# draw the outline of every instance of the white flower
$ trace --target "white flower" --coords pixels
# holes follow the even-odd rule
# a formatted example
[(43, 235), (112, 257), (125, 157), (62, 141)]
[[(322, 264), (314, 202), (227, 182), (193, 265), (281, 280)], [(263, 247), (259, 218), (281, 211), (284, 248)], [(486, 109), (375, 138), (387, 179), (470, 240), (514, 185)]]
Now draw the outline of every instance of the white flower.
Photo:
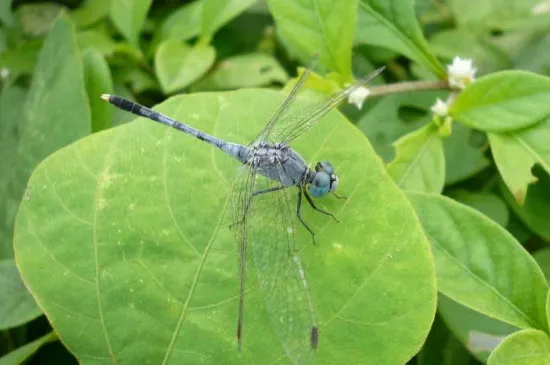
[(431, 111), (435, 114), (441, 117), (445, 117), (448, 116), (449, 109), (447, 103), (438, 98), (437, 97), (436, 103), (431, 107)]
[(455, 88), (463, 89), (472, 82), (475, 80), (474, 75), (477, 70), (473, 67), (471, 59), (462, 59), (459, 57), (454, 57), (452, 64), (447, 66), (448, 77), (449, 85)]
[(364, 102), (367, 97), (369, 96), (370, 92), (367, 88), (362, 86), (357, 89), (351, 93), (348, 97), (348, 103), (353, 104), (359, 109), (361, 109)]
[(8, 68), (3, 68), (1, 69), (0, 70), (0, 79), (6, 79), (9, 75), (10, 73)]
[(550, 12), (550, 1), (546, 0), (547, 1), (542, 1), (535, 5), (532, 9), (532, 14), (535, 15), (541, 15)]

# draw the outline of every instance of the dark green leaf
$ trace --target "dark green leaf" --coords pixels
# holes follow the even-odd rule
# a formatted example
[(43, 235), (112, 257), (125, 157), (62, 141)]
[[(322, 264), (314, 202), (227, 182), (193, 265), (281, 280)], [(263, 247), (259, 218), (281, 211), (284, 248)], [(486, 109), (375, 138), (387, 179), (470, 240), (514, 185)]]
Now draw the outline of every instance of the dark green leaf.
[(545, 120), (529, 128), (507, 133), (488, 133), (492, 153), (499, 171), (504, 181), (516, 200), (523, 205), (529, 185), (538, 179), (532, 173), (533, 166), (536, 164), (540, 165), (547, 173), (550, 173), (550, 151), (548, 143), (550, 139), (550, 117)]
[(534, 259), (535, 259), (543, 272), (548, 282), (550, 282), (550, 248), (546, 247), (537, 251), (533, 254)]
[(23, 108), (16, 115), (12, 115), (6, 120), (2, 120), (2, 127), (10, 131), (6, 138), (14, 140), (8, 144), (0, 143), (0, 155), (14, 157), (6, 164), (1, 165), (0, 211), (3, 218), (2, 223), (0, 248), (2, 257), (11, 257), (11, 241), (14, 217), (29, 177), (36, 165), (51, 153), (90, 133), (91, 126), (88, 102), (85, 93), (81, 60), (76, 43), (73, 25), (67, 20), (66, 16), (61, 14), (49, 33), (42, 48), (37, 66), (34, 73), (29, 93)]
[[(144, 119), (92, 135), (51, 156), (35, 170), (17, 218), (16, 239), (18, 265), (63, 342), (82, 362), (106, 361), (120, 364), (165, 363), (288, 363), (268, 321), (262, 295), (258, 290), (253, 261), (249, 260), (243, 353), (238, 353), (235, 339), (238, 297), (238, 267), (229, 218), (224, 215), (230, 183), (238, 163), (214, 148), (179, 132)], [(388, 176), (363, 134), (335, 111), (293, 145), (310, 162), (326, 157), (336, 165), (341, 178), (339, 190), (349, 198), (345, 201), (329, 197), (316, 203), (337, 214), (340, 224), (306, 207), (302, 216), (317, 233), (318, 246), (311, 245), (311, 235), (301, 227), (297, 230), (297, 240), (320, 325), (319, 349), (315, 359), (318, 364), (362, 363), (365, 359), (376, 364), (403, 364), (421, 348), (434, 316), (436, 292), (430, 248), (409, 202)], [(253, 139), (283, 99), (281, 93), (258, 89), (233, 92), (191, 94), (174, 97), (159, 107), (161, 112), (223, 138), (246, 144)]]
[(535, 169), (537, 181), (529, 186), (526, 198), (521, 206), (515, 198), (505, 186), (501, 184), (501, 191), (508, 204), (524, 224), (530, 228), (533, 232), (550, 242), (550, 226), (548, 223), (548, 214), (550, 211), (550, 178), (548, 174), (540, 169)]
[(251, 6), (257, 1), (255, 0), (201, 0), (202, 6), (202, 30), (201, 32), (203, 37), (211, 37), (221, 27)]
[(351, 59), (353, 40), (355, 29), (357, 13), (357, 0), (341, 0), (337, 1), (329, 0), (267, 0), (268, 4), (272, 14), (275, 19), (277, 32), (290, 53), (307, 65), (314, 54), (319, 54), (319, 63), (330, 70), (338, 72), (342, 78), (342, 82), (352, 81)]
[(58, 338), (53, 331), (47, 334), (23, 346), (22, 346), (0, 358), (0, 365), (18, 365), (23, 363), (35, 354), (39, 348), (48, 343), (54, 341)]
[(464, 89), (458, 96), (450, 109), (451, 116), (471, 127), (479, 130), (497, 132), (511, 131), (533, 125), (550, 115), (550, 78), (523, 71), (514, 70), (495, 73), (482, 77)]
[(88, 27), (101, 20), (106, 17), (109, 13), (110, 8), (112, 0), (86, 0), (82, 2), (79, 8), (75, 9), (70, 16), (72, 20), (79, 28), (83, 28)]
[(13, 260), (4, 260), (0, 262), (0, 298), (3, 298), (0, 302), (0, 330), (3, 330), (21, 325), (32, 320), (41, 315), (41, 312), (34, 300), (22, 282), (18, 271)]
[(100, 98), (101, 94), (105, 93), (109, 94), (113, 93), (113, 84), (109, 67), (102, 55), (98, 50), (92, 49), (87, 49), (83, 54), (83, 60), (85, 84), (86, 90), (88, 97), (91, 111), (92, 123), (92, 132), (100, 131), (111, 127), (114, 114), (114, 109)]
[(430, 69), (430, 71), (442, 79), (445, 75), (445, 70), (441, 64), (430, 50), (421, 28), (417, 21), (412, 0), (360, 0), (359, 5), (359, 19), (357, 33), (357, 41), (390, 49), (405, 55)]
[(482, 214), (445, 197), (411, 192), (408, 196), (414, 206), (426, 233), (430, 240), (435, 261), (438, 287), (440, 292), (459, 303), (486, 315), (520, 328), (533, 328), (548, 329), (545, 306), (548, 286), (540, 269), (528, 252), (505, 230)]
[(443, 144), (445, 156), (445, 184), (453, 184), (465, 180), (475, 175), (490, 165), (490, 161), (484, 157), (483, 147), (475, 144), (473, 140), (474, 133), (479, 133), (471, 129), (460, 123), (454, 123), (452, 126), (452, 134), (444, 139)]

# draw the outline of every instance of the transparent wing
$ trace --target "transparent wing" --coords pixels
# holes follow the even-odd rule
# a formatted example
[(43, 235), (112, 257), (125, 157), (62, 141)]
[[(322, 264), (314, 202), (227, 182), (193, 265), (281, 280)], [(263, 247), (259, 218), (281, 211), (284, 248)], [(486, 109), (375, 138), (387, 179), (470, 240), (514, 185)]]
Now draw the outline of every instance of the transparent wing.
[(247, 246), (248, 234), (248, 220), (247, 205), (253, 190), (256, 173), (245, 164), (239, 168), (233, 181), (231, 193), (230, 197), (232, 209), (232, 221), (231, 230), (233, 231), (235, 241), (238, 247), (239, 274), (240, 284), (238, 318), (237, 339), (240, 350), (242, 345), (243, 322), (246, 269)]
[(299, 136), (310, 128), (327, 114), (331, 110), (339, 105), (343, 101), (360, 88), (364, 86), (380, 73), (383, 71), (384, 67), (381, 67), (349, 87), (333, 94), (327, 101), (316, 102), (304, 107), (293, 113), (287, 113), (279, 118), (275, 124), (271, 128), (269, 134), (270, 140), (287, 144)]
[[(317, 327), (314, 310), (301, 260), (298, 254), (295, 239), (295, 225), (297, 189), (291, 187), (267, 193), (254, 196), (252, 203), (248, 221), (249, 225), (249, 246), (256, 268), (261, 290), (265, 298), (266, 307), (272, 326), (288, 357), (295, 364), (309, 364), (317, 344)], [(258, 175), (254, 190), (270, 188), (277, 184)], [(282, 167), (278, 165), (279, 174), (283, 173)]]

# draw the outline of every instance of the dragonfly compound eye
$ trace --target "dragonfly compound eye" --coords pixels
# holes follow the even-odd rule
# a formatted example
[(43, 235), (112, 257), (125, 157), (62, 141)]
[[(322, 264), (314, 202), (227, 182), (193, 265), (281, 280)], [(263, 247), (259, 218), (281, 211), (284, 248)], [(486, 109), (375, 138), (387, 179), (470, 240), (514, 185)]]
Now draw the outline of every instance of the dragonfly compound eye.
[(321, 171), (325, 172), (330, 175), (331, 175), (334, 173), (334, 169), (332, 165), (329, 162), (325, 161), (321, 161), (316, 164), (315, 169), (316, 172), (321, 172)]
[(331, 185), (331, 180), (330, 175), (325, 172), (321, 171), (316, 173), (309, 187), (310, 194), (316, 197), (320, 197), (325, 195), (329, 192)]

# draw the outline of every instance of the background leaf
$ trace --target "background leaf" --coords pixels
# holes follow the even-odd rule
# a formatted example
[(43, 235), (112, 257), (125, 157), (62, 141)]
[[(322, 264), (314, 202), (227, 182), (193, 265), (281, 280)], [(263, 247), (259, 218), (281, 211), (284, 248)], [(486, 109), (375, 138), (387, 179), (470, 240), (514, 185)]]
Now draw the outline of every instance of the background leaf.
[(0, 365), (18, 365), (24, 363), (24, 361), (29, 359), (40, 347), (48, 343), (56, 340), (57, 336), (52, 332), (49, 333), (15, 350), (0, 358)]
[(511, 131), (534, 125), (550, 115), (550, 78), (523, 71), (504, 71), (481, 77), (463, 90), (458, 96), (450, 109), (450, 115), (457, 120), (473, 128), (485, 131), (500, 132)]
[(120, 32), (133, 46), (138, 47), (139, 35), (151, 4), (153, 0), (135, 0), (131, 1), (121, 0), (112, 0), (109, 14), (114, 24)]
[(112, 126), (112, 122), (114, 114), (114, 110), (100, 98), (101, 94), (106, 93), (111, 94), (113, 91), (113, 84), (109, 67), (102, 55), (99, 51), (89, 48), (83, 54), (83, 63), (84, 69), (85, 85), (90, 105), (92, 120), (92, 131), (95, 132), (106, 129)]
[(548, 286), (540, 269), (534, 260), (510, 234), (480, 213), (444, 197), (433, 195), (410, 192), (408, 196), (414, 206), (426, 233), (430, 240), (435, 261), (438, 286), (440, 292), (459, 303), (486, 315), (520, 328), (539, 328), (544, 330), (548, 328), (545, 309)]
[(432, 124), (428, 124), (422, 128), (399, 139), (394, 145), (396, 149), (396, 157), (387, 167), (388, 173), (398, 185), (405, 190), (434, 193), (440, 193), (443, 188), (445, 178), (444, 174), (445, 170), (445, 164), (442, 141), (441, 137), (436, 126)]
[(211, 36), (220, 28), (232, 19), (254, 4), (257, 0), (202, 0), (202, 17), (201, 15), (202, 23), (202, 31), (201, 33), (203, 37), (207, 37)]
[[(238, 164), (224, 154), (188, 136), (149, 121), (142, 120), (90, 136), (53, 155), (35, 170), (18, 215), (15, 242), (18, 263), (25, 279), (62, 340), (83, 363), (94, 363), (99, 356), (121, 364), (152, 361), (176, 364), (203, 361), (211, 363), (270, 363), (284, 355), (267, 321), (263, 299), (257, 288), (253, 268), (249, 271), (243, 355), (237, 353), (235, 336), (237, 303), (237, 261), (228, 219), (223, 213), (230, 181)], [(304, 218), (318, 234), (318, 247), (311, 246), (309, 233), (300, 228), (297, 239), (320, 325), (320, 340), (316, 363), (335, 364), (343, 361), (402, 364), (418, 351), (424, 341), (434, 316), (436, 295), (433, 269), (429, 247), (412, 209), (401, 191), (393, 184), (363, 136), (340, 115), (333, 112), (293, 145), (311, 162), (323, 158), (333, 161), (341, 178), (339, 190), (349, 198), (345, 201), (328, 198), (317, 201), (322, 207), (339, 215), (340, 225), (310, 209), (304, 209)], [(218, 136), (239, 142), (251, 141), (282, 100), (282, 93), (263, 90), (245, 90), (227, 93), (207, 93), (177, 96), (160, 106), (159, 110)]]
[(546, 333), (532, 329), (527, 329), (517, 332), (506, 338), (491, 355), (488, 359), (487, 364), (492, 365), (544, 365), (549, 363), (550, 359), (550, 339)]
[(488, 192), (473, 192), (460, 189), (462, 190), (454, 190), (447, 193), (448, 196), (461, 203), (469, 206), (477, 210), (503, 227), (507, 227), (509, 220), (509, 214), (507, 204), (498, 196)]
[(0, 302), (0, 330), (3, 330), (21, 325), (41, 315), (41, 311), (37, 306), (34, 300), (23, 284), (13, 260), (4, 260), (0, 262), (0, 297), (3, 298)]
[(155, 69), (161, 85), (165, 93), (171, 93), (184, 88), (194, 82), (206, 72), (212, 65), (215, 59), (215, 50), (212, 46), (199, 44), (191, 47), (174, 40), (168, 40), (161, 44), (155, 56)]
[(523, 205), (527, 192), (528, 186), (537, 180), (535, 176), (531, 172), (534, 165), (538, 164), (548, 173), (550, 173), (550, 149), (547, 142), (550, 137), (550, 118), (546, 118), (545, 120), (529, 128), (507, 133), (488, 133), (492, 153), (499, 171), (504, 181), (512, 193), (516, 201)]
[(0, 175), (4, 177), (1, 181), (0, 196), (0, 209), (2, 217), (0, 251), (0, 258), (10, 258), (13, 252), (12, 243), (13, 221), (29, 176), (36, 165), (49, 154), (85, 135), (90, 133), (90, 114), (84, 88), (82, 66), (75, 39), (73, 26), (63, 14), (58, 19), (45, 40), (26, 101), (21, 109), (22, 96), (20, 91), (13, 98), (8, 98), (7, 102), (14, 102), (12, 111), (10, 107), (4, 109), (9, 114), (2, 117), (2, 126), (8, 134), (0, 134), (12, 139), (10, 143), (0, 143), (0, 154), (11, 157), (8, 163), (0, 164), (2, 170)]
[(357, 0), (342, 0), (338, 1), (326, 0), (268, 0), (267, 2), (275, 20), (278, 35), (284, 43), (290, 54), (300, 60), (305, 64), (309, 64), (314, 53), (319, 55), (319, 64), (332, 71), (338, 72), (341, 76), (344, 83), (352, 80), (351, 65), (351, 54), (357, 14)]
[(13, 0), (5, 0), (0, 3), (0, 20), (7, 26), (11, 26), (13, 23), (13, 16), (11, 10), (11, 8)]
[(427, 42), (417, 21), (412, 0), (359, 0), (359, 19), (357, 31), (357, 41), (372, 45), (375, 45), (393, 50), (405, 55), (418, 62), (430, 69), (432, 73), (441, 78), (445, 77), (445, 70), (441, 64), (430, 50)]
[(109, 13), (111, 5), (111, 0), (85, 0), (80, 7), (76, 9), (71, 13), (70, 18), (78, 27), (83, 28), (90, 26), (106, 17)]

